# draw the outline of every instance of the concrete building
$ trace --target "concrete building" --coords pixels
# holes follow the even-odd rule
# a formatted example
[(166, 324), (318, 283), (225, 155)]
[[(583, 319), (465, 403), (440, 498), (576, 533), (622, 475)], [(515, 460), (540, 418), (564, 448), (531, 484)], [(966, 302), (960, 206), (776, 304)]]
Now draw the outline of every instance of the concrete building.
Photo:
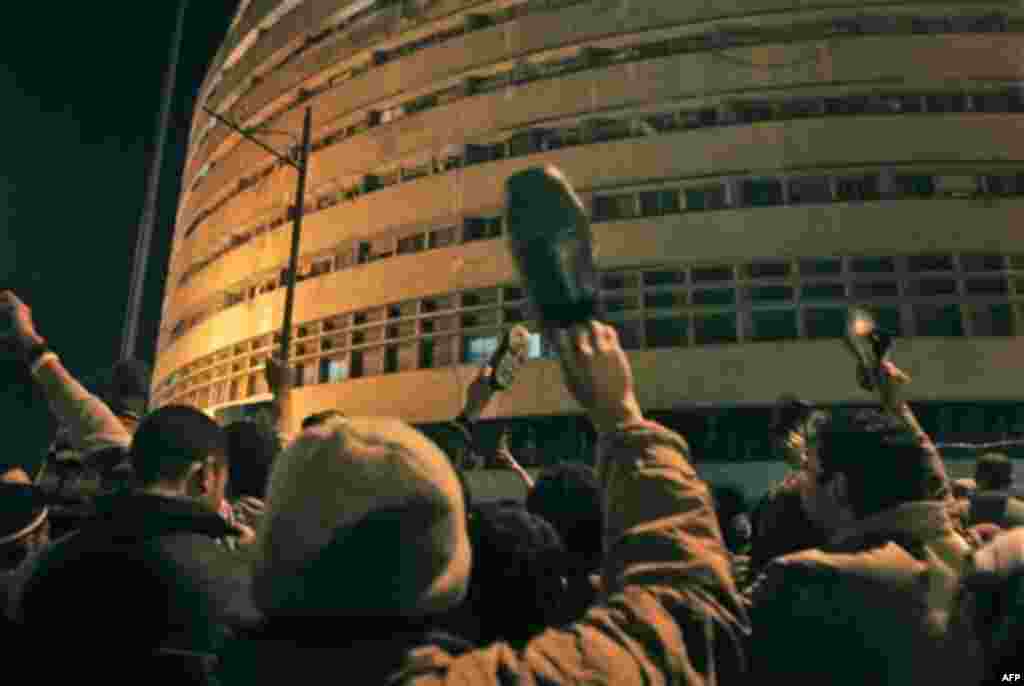
[[(943, 439), (1024, 433), (1021, 350), (1024, 256), (1019, 223), (1024, 217), (1024, 32), (1024, 10), (1004, 3), (846, 3), (782, 0), (694, 3), (671, 0), (361, 0), (252, 0), (243, 4), (199, 93), (199, 101), (284, 149), (296, 142), (305, 108), (313, 107), (313, 144), (295, 309), (296, 412), (300, 416), (331, 407), (350, 414), (391, 414), (428, 426), (456, 416), (475, 366), (494, 349), (502, 328), (524, 320), (523, 295), (502, 237), (502, 182), (516, 170), (548, 162), (562, 167), (591, 207), (608, 308), (634, 363), (642, 406), (686, 434), (705, 459), (750, 460), (765, 457), (768, 408), (784, 390), (827, 405), (867, 402), (838, 340), (848, 303), (867, 303), (899, 338), (895, 355), (912, 376), (925, 423)], [(174, 238), (155, 376), (155, 403), (188, 402), (220, 414), (266, 400), (261, 367), (281, 325), (296, 173), (197, 109)], [(529, 424), (540, 452), (551, 459), (584, 451), (577, 414), (548, 350), (537, 340), (533, 360), (488, 416)]]

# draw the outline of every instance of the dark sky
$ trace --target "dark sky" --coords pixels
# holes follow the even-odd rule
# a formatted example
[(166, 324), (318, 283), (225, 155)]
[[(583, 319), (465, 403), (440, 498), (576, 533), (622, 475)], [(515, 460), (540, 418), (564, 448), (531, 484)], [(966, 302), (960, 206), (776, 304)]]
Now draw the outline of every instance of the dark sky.
[[(0, 26), (0, 120), (4, 132), (0, 154), (0, 288), (13, 288), (33, 309), (38, 327), (74, 374), (85, 377), (114, 362), (119, 353), (145, 180), (153, 149), (156, 120), (178, 0), (130, 3), (11, 3)], [(239, 0), (192, 0), (188, 11), (169, 134), (161, 178), (157, 222), (147, 279), (137, 356), (152, 363), (162, 301), (163, 280), (195, 95)], [(0, 369), (0, 387), (6, 409), (28, 404), (29, 397), (12, 381), (10, 366)]]

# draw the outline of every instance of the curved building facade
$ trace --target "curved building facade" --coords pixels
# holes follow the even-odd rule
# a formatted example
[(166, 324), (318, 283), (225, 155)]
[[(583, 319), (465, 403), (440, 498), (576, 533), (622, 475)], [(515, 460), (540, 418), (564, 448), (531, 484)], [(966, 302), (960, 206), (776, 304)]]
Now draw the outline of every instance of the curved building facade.
[[(780, 0), (698, 3), (664, 0), (436, 0), (374, 1), (252, 0), (243, 4), (200, 92), (199, 101), (284, 150), (297, 140), (305, 108), (313, 108), (313, 140), (294, 316), (295, 407), (298, 417), (330, 407), (351, 414), (387, 413), (427, 426), (456, 416), (475, 366), (493, 350), (503, 328), (525, 320), (523, 293), (502, 237), (503, 180), (524, 167), (550, 163), (563, 168), (591, 209), (608, 309), (634, 362), (642, 406), (688, 432), (698, 452), (734, 460), (764, 455), (768, 408), (784, 390), (827, 405), (866, 402), (838, 340), (850, 302), (868, 304), (899, 338), (895, 354), (909, 373), (927, 425), (945, 437), (1022, 434), (1024, 250), (1019, 227), (1024, 219), (1024, 9), (1005, 3), (878, 3)], [(174, 238), (155, 376), (155, 403), (187, 402), (218, 412), (267, 399), (261, 368), (282, 321), (296, 172), (197, 109)], [(557, 364), (539, 340), (519, 382), (497, 400), (488, 418), (530, 423), (545, 455), (573, 450), (579, 410), (562, 385)]]

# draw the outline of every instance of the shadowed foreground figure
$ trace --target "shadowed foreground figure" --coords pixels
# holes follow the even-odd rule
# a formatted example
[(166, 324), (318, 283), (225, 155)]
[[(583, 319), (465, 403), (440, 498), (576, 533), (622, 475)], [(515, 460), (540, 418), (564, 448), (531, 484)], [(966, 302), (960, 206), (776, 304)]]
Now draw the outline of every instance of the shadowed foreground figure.
[(268, 629), (256, 640), (236, 644), (225, 658), (226, 683), (279, 683), (301, 665), (305, 683), (337, 683), (347, 669), (357, 669), (362, 683), (425, 684), (614, 684), (624, 686), (659, 683), (694, 684), (728, 683), (744, 666), (741, 644), (748, 627), (707, 489), (687, 460), (688, 446), (679, 436), (642, 417), (634, 396), (631, 370), (612, 327), (592, 322), (559, 333), (558, 344), (569, 386), (600, 432), (598, 474), (608, 505), (605, 527), (604, 596), (575, 624), (546, 631), (519, 650), (503, 642), (475, 649), (458, 639), (433, 632), (441, 617), (464, 599), (472, 564), (462, 491), (448, 459), (429, 439), (396, 419), (349, 418), (306, 430), (278, 459), (270, 481), (267, 513), (254, 576), (254, 599), (268, 617)]

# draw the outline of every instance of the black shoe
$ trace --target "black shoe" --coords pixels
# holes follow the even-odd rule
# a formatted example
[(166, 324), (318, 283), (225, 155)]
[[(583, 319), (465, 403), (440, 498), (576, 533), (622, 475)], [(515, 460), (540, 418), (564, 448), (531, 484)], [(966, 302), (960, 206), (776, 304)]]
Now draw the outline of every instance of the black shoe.
[(562, 173), (553, 166), (531, 168), (512, 175), (506, 182), (506, 222), (509, 245), (529, 296), (537, 310), (543, 328), (564, 329), (600, 316), (599, 299), (599, 277), (595, 264), (590, 226), (582, 203)]

